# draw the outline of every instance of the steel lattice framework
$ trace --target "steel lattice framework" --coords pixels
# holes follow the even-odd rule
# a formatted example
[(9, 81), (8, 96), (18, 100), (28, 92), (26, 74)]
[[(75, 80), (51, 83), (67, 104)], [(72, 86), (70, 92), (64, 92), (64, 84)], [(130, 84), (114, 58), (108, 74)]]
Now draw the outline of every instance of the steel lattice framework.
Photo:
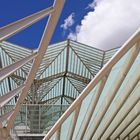
[(118, 52), (99, 72), (88, 85), (81, 94), (72, 104), (47, 134), (44, 140), (64, 140), (62, 139), (69, 140), (134, 140), (132, 139), (140, 140), (140, 82), (139, 84), (140, 78), (140, 34), (140, 30), (138, 30), (122, 47)]
[[(114, 56), (111, 60), (109, 60), (118, 49), (118, 48), (107, 51), (104, 51), (87, 46), (70, 40), (48, 46), (64, 4), (64, 0), (57, 0), (52, 7), (39, 12), (4, 27), (0, 28), (0, 87), (0, 107), (1, 111), (0, 120), (0, 139), (5, 140), (9, 139), (10, 130), (13, 126), (17, 116), (20, 111), (21, 115), (25, 112), (21, 105), (30, 104), (32, 105), (26, 107), (26, 111), (29, 110), (30, 120), (37, 117), (43, 121), (39, 121), (39, 127), (41, 127), (41, 123), (48, 123), (46, 126), (42, 125), (43, 129), (39, 128), (41, 134), (45, 128), (53, 125), (51, 130), (47, 134), (44, 138), (44, 140), (120, 140), (127, 140), (140, 139), (140, 76), (140, 30), (137, 31), (122, 47)], [(31, 50), (23, 48), (7, 42), (5, 40), (29, 26), (49, 15), (49, 19), (47, 24), (39, 46), (37, 50)], [(40, 117), (37, 111), (42, 105), (46, 105), (39, 114), (45, 113), (45, 110), (48, 110), (47, 121), (43, 119), (46, 115)], [(33, 121), (30, 121), (30, 130), (35, 133)], [(48, 105), (56, 104), (57, 108), (52, 112), (52, 108)], [(47, 122), (52, 116), (53, 113), (54, 121)], [(68, 109), (61, 105), (71, 105)], [(53, 124), (61, 115), (61, 117), (54, 125)], [(8, 106), (12, 104), (12, 108)], [(30, 113), (32, 107), (34, 108)]]
[[(47, 103), (55, 98), (59, 99), (61, 104), (71, 104), (78, 96), (83, 90), (91, 80), (104, 65), (114, 54), (118, 49), (118, 48), (106, 51), (101, 50), (91, 47), (69, 40), (62, 42), (52, 45), (48, 46), (48, 49), (43, 58), (32, 85), (28, 93), (28, 98), (27, 103), (31, 103), (42, 104)], [(1, 59), (2, 67), (6, 67), (11, 64), (18, 61), (28, 57), (32, 55), (37, 50), (33, 50), (27, 49), (7, 42), (3, 42), (0, 44), (1, 54)], [(11, 90), (17, 88), (15, 87), (20, 86), (25, 82), (33, 62), (28, 62), (15, 72), (6, 79), (2, 81), (1, 86), (1, 95), (3, 95), (7, 92)], [(62, 101), (62, 97), (63, 99), (65, 101)], [(32, 96), (32, 99), (29, 97)], [(57, 94), (53, 93), (57, 92)], [(35, 92), (32, 91), (35, 90)]]
[[(2, 28), (1, 28), (0, 59), (0, 78), (1, 82), (0, 87), (1, 92), (0, 93), (1, 117), (0, 115), (1, 123), (1, 132), (9, 130), (13, 127), (13, 122), (16, 124), (25, 123), (25, 128), (30, 127), (30, 133), (40, 133), (44, 132), (46, 128), (50, 129), (54, 124), (57, 120), (68, 107), (79, 95), (91, 80), (104, 65), (113, 55), (118, 49), (118, 48), (106, 51), (101, 50), (79, 43), (69, 40), (65, 41), (49, 46), (47, 40), (44, 41), (45, 35), (49, 35), (48, 39), (50, 39), (52, 33), (48, 34), (50, 26), (54, 29), (50, 22), (54, 22), (58, 18), (54, 17), (55, 11), (55, 7), (60, 8), (60, 4), (56, 3), (53, 8), (49, 8)], [(51, 15), (44, 34), (41, 41), (39, 49), (35, 50), (32, 50), (25, 48), (3, 41), (16, 33), (24, 29), (48, 15), (51, 13)], [(45, 46), (48, 46), (47, 52), (46, 50)], [(41, 56), (38, 57), (40, 51)], [(29, 124), (26, 123), (29, 119)], [(41, 49), (43, 45), (44, 49)], [(52, 119), (48, 119), (51, 117)]]
[(19, 94), (18, 100), (17, 100), (15, 108), (11, 111), (7, 113), (6, 113), (0, 117), (0, 139), (8, 139), (9, 132), (10, 130), (13, 126), (14, 121), (20, 109), (20, 107), (27, 95), (33, 81), (35, 77), (43, 57), (46, 51), (52, 36), (59, 17), (62, 10), (64, 4), (64, 0), (57, 0), (52, 7), (41, 11), (25, 18), (13, 23), (1, 28), (0, 29), (0, 41), (3, 41), (7, 39), (17, 33), (30, 26), (36, 22), (49, 15), (50, 15), (47, 24), (43, 35), (39, 45), (38, 50), (29, 56), (22, 59), (21, 60), (1, 69), (0, 74), (0, 81), (4, 80), (7, 77), (13, 73), (24, 65), (32, 60), (32, 65), (27, 77), (26, 78), (25, 82), (19, 87), (2, 96), (0, 99), (0, 103), (1, 107), (5, 105), (8, 102), (15, 96)]
[[(20, 111), (17, 116), (15, 123), (16, 128), (21, 125), (25, 127), (24, 132), (33, 133), (47, 133), (44, 131), (48, 131), (54, 124), (68, 107), (79, 95), (88, 84), (91, 80), (104, 65), (114, 54), (118, 49), (118, 48), (106, 51), (100, 50), (80, 43), (69, 40), (62, 42), (52, 45), (48, 46), (48, 49), (43, 58), (40, 66), (38, 70), (35, 78), (29, 90), (23, 105), (21, 107)], [(1, 61), (2, 67), (6, 67), (9, 65), (33, 54), (37, 50), (33, 50), (27, 49), (7, 42), (3, 42), (0, 44), (1, 54)], [(8, 92), (17, 88), (18, 87), (22, 86), (33, 63), (29, 62), (15, 72), (1, 82), (1, 96)], [(3, 112), (8, 112), (12, 110), (14, 105), (16, 104), (17, 98), (16, 94), (14, 94), (15, 98), (12, 98), (8, 103), (3, 106)], [(17, 133), (21, 130), (17, 129)]]

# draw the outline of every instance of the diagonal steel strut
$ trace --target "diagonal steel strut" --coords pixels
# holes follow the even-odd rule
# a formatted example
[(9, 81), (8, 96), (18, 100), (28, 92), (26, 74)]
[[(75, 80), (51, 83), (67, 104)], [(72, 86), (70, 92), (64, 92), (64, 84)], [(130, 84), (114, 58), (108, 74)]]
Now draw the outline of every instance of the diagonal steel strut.
[(25, 88), (23, 88), (22, 93), (20, 95), (15, 108), (13, 113), (7, 122), (7, 130), (9, 131), (12, 127), (17, 114), (19, 111), (20, 107), (24, 100), (27, 95), (31, 85), (35, 77), (41, 62), (46, 51), (52, 36), (58, 20), (64, 4), (64, 0), (56, 0), (54, 4), (54, 9), (53, 13), (49, 16), (49, 19), (47, 24), (42, 38), (39, 46), (38, 53), (38, 54), (34, 60), (33, 64), (27, 79), (25, 82)]

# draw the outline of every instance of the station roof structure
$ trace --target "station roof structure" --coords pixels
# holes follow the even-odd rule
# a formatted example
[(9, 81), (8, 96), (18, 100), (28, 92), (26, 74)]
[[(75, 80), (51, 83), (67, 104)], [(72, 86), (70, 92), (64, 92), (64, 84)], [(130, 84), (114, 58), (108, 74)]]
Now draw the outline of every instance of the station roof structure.
[[(0, 103), (0, 107), (2, 111), (0, 113), (0, 139), (9, 139), (10, 137), (10, 130), (13, 128), (16, 117), (20, 110), (21, 105), (23, 104), (25, 100), (31, 101), (27, 99), (28, 92), (33, 90), (32, 94), (32, 98), (30, 95), (33, 104), (34, 103), (38, 101), (38, 99), (36, 95), (35, 97), (36, 89), (31, 88), (34, 83), (35, 78), (38, 70), (42, 61), (44, 55), (48, 47), (54, 31), (60, 15), (64, 5), (65, 1), (66, 0), (54, 0), (54, 4), (50, 7), (19, 20), (9, 24), (1, 28), (0, 29), (0, 42), (2, 42), (6, 40), (17, 33), (23, 30), (37, 22), (46, 17), (49, 16), (47, 22), (44, 32), (40, 41), (38, 49), (35, 52), (28, 56), (15, 62), (10, 58), (11, 63), (13, 63), (5, 67), (2, 67), (0, 71), (0, 82), (1, 82), (7, 78), (8, 78), (8, 80), (9, 88), (4, 88), (5, 94), (1, 93)], [(23, 82), (21, 86), (17, 86), (14, 90), (10, 84), (10, 80), (9, 76), (18, 70), (18, 74), (23, 74), (23, 77), (27, 76), (25, 80), (24, 78), (24, 84)], [(15, 96), (19, 98), (15, 100), (15, 106), (13, 106), (12, 110), (11, 110), (7, 112), (7, 109), (3, 109), (4, 106), (9, 102), (13, 100)], [(24, 70), (25, 69), (21, 70), (19, 69), (26, 64), (28, 63), (31, 70), (26, 69), (26, 73)], [(6, 57), (8, 60), (8, 57), (6, 53)], [(4, 87), (3, 83), (2, 86), (0, 87)], [(12, 79), (12, 84), (14, 80)], [(9, 92), (5, 92), (7, 91), (9, 89)], [(34, 114), (36, 114), (35, 111)]]
[(122, 47), (113, 57), (99, 72), (88, 85), (79, 96), (67, 110), (63, 115), (53, 127), (47, 134), (44, 140), (64, 140), (62, 139), (69, 140), (71, 139), (76, 140), (135, 140), (133, 139), (139, 140), (140, 136), (140, 70), (140, 30), (138, 30)]
[[(50, 41), (64, 4), (64, 0), (55, 0), (53, 6), (1, 28), (0, 29), (0, 110), (0, 139), (6, 140), (9, 138), (10, 130), (13, 126), (17, 115), (20, 111), (20, 107), (23, 105), (32, 104), (33, 108), (32, 113), (27, 114), (26, 119), (30, 118), (30, 129), (34, 134), (37, 131), (33, 129), (39, 126), (39, 132), (45, 132), (40, 129), (41, 125), (46, 123), (46, 121), (42, 122), (40, 121), (35, 124), (33, 119), (39, 118), (39, 120), (46, 117), (39, 114), (45, 111), (37, 113), (36, 109), (39, 107), (35, 105), (44, 105), (53, 104), (62, 106), (63, 105), (71, 105), (62, 116), (61, 107), (57, 111), (61, 117), (46, 135), (44, 140), (92, 140), (127, 140), (140, 139), (140, 82), (139, 84), (140, 78), (140, 29), (124, 44), (118, 52), (114, 55), (118, 48), (106, 51), (99, 50), (80, 43), (68, 40), (49, 46)], [(40, 20), (49, 15), (48, 21), (38, 49), (36, 50), (31, 50), (14, 45), (5, 41), (5, 40), (36, 22)], [(26, 113), (32, 109), (27, 106)], [(47, 108), (46, 108), (49, 113), (53, 113)], [(12, 104), (12, 108), (8, 107)]]
[[(116, 48), (106, 51), (100, 50), (93, 47), (89, 46), (70, 40), (65, 40), (67, 41), (60, 42), (49, 46), (42, 60), (42, 62), (38, 70), (35, 78), (33, 82), (26, 98), (22, 106), (15, 122), (16, 126), (21, 124), (26, 121), (30, 122), (30, 119), (25, 119), (26, 117), (30, 118), (30, 113), (35, 109), (37, 110), (37, 114), (43, 114), (39, 117), (43, 116), (42, 120), (36, 120), (37, 115), (35, 113), (32, 119), (34, 121), (34, 127), (30, 133), (34, 133), (33, 129), (40, 133), (51, 128), (54, 124), (72, 103), (80, 94), (93, 78), (100, 70), (109, 59), (117, 52), (118, 48)], [(2, 42), (0, 45), (0, 52), (1, 68), (6, 67), (27, 57), (28, 57), (36, 52), (36, 50), (32, 50), (16, 45), (12, 44), (8, 42)], [(8, 77), (1, 81), (0, 88), (1, 92), (1, 96), (22, 86), (26, 79), (32, 65), (32, 61), (30, 61)], [(18, 98), (15, 93), (15, 97), (10, 100), (4, 107), (5, 113), (11, 112), (16, 103)], [(36, 127), (35, 129), (35, 125), (39, 123), (36, 121), (44, 122), (48, 121), (45, 125)], [(31, 127), (31, 123), (24, 127)], [(52, 119), (47, 119), (50, 115)], [(28, 105), (28, 110), (26, 109), (26, 105)], [(27, 125), (25, 122), (24, 125)], [(44, 109), (47, 108), (47, 110)]]
[[(110, 58), (114, 55), (118, 48), (113, 49), (106, 51), (100, 50), (80, 43), (69, 40), (50, 45), (42, 60), (42, 62), (37, 72), (36, 77), (30, 89), (27, 97), (25, 102), (31, 104), (35, 103), (36, 104), (45, 104), (49, 103), (58, 104), (70, 104), (74, 101), (87, 85)], [(0, 52), (1, 68), (5, 67), (9, 65), (33, 54), (37, 50), (32, 50), (25, 48), (6, 42), (2, 42), (0, 45)], [(13, 90), (24, 83), (32, 65), (32, 61), (26, 64), (21, 68), (7, 78), (2, 81), (0, 91), (1, 89), (1, 96), (10, 91)], [(15, 99), (13, 99), (12, 104), (15, 104)]]

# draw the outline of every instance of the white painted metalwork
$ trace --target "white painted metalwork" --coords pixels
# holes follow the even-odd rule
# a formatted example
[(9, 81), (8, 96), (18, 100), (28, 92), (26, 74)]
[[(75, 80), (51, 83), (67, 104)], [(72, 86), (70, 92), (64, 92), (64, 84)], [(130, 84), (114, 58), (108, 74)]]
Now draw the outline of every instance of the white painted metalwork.
[(14, 97), (20, 93), (24, 87), (24, 85), (21, 86), (15, 89), (4, 95), (0, 98), (0, 108), (1, 108), (7, 103)]
[(50, 9), (46, 9), (32, 15), (22, 19), (13, 23), (8, 25), (1, 28), (0, 29), (0, 41), (6, 40), (7, 39), (17, 33), (30, 26), (40, 20), (52, 13), (54, 10), (53, 8), (48, 8)]
[(3, 69), (0, 70), (0, 81), (1, 81), (12, 74), (13, 73), (19, 69), (24, 65), (33, 59), (37, 56), (37, 53), (36, 53), (34, 54), (33, 54), (17, 62), (15, 62), (15, 63), (3, 68)]
[[(140, 65), (140, 30), (138, 30), (122, 47), (119, 51), (104, 67), (96, 76), (93, 74), (88, 66), (89, 62), (83, 57), (89, 53), (82, 55), (83, 51), (82, 44), (79, 45), (79, 50), (75, 47), (78, 43), (74, 42), (68, 41), (68, 47), (62, 47), (60, 51), (55, 57), (64, 50), (65, 65), (63, 67), (64, 71), (60, 70), (60, 74), (55, 74), (55, 69), (53, 69), (54, 75), (47, 78), (42, 77), (42, 81), (50, 80), (55, 77), (58, 78), (52, 86), (60, 82), (64, 83), (69, 82), (79, 94), (80, 89), (75, 86), (75, 79), (81, 82), (78, 86), (83, 86), (83, 83), (89, 84), (74, 102), (74, 98), (67, 95), (64, 96), (64, 92), (67, 88), (63, 86), (62, 96), (59, 95), (55, 97), (43, 102), (44, 104), (50, 101), (53, 103), (58, 101), (61, 97), (61, 104), (64, 98), (68, 103), (73, 102), (69, 109), (64, 113), (60, 119), (45, 136), (44, 140), (83, 140), (105, 140), (112, 139), (110, 140), (139, 139), (140, 131), (140, 123), (139, 119), (140, 115), (140, 71), (139, 73)], [(23, 85), (15, 88), (1, 97), (0, 102), (1, 113), (0, 120), (0, 139), (7, 139), (11, 128), (12, 128), (16, 117), (29, 91), (35, 89), (30, 89), (32, 84), (41, 84), (34, 78), (42, 76), (47, 66), (40, 65), (45, 58), (44, 56), (47, 49), (55, 28), (57, 22), (64, 4), (64, 0), (56, 0), (53, 7), (49, 8), (18, 21), (0, 29), (0, 41), (5, 40), (24, 29), (30, 26), (48, 15), (50, 15), (37, 52), (30, 55), (30, 50), (28, 55), (24, 58), (6, 67), (0, 69), (0, 81), (9, 80), (9, 76), (14, 79), (14, 78), (19, 76), (14, 74), (18, 70), (23, 74), (24, 72), (24, 76), (21, 80), (25, 83)], [(94, 50), (96, 55), (96, 51), (102, 54), (98, 56), (100, 64), (90, 58), (88, 59), (91, 61), (96, 62), (96, 66), (92, 66), (93, 71), (97, 72), (106, 62), (109, 58), (108, 54), (99, 50)], [(73, 68), (73, 72), (68, 66), (68, 63), (73, 63), (70, 61), (75, 61), (75, 56), (78, 63), (83, 65), (88, 75), (86, 79)], [(8, 107), (5, 105), (17, 95), (19, 95), (15, 108), (8, 112), (3, 112), (3, 107)], [(36, 113), (34, 109), (38, 109), (38, 128), (40, 133), (41, 127), (41, 105), (28, 106), (33, 107), (31, 116)], [(32, 59), (31, 70), (29, 65), (23, 66), (31, 61)], [(42, 85), (45, 91), (47, 89), (46, 85)], [(47, 95), (43, 93), (41, 100)], [(26, 132), (28, 131), (27, 122), (26, 123)], [(24, 68), (30, 70), (26, 73)], [(28, 112), (27, 103), (26, 105), (26, 112)], [(90, 79), (94, 77), (94, 79), (89, 83)], [(73, 55), (69, 56), (70, 50)], [(34, 97), (35, 92), (33, 92), (32, 97)], [(61, 80), (62, 76), (64, 76), (63, 81)], [(28, 116), (26, 115), (26, 122)], [(74, 59), (70, 59), (71, 56)], [(104, 59), (100, 59), (102, 56)], [(53, 63), (55, 59), (51, 62)], [(62, 112), (62, 105), (61, 110)]]
[(5, 128), (6, 122), (6, 120), (9, 119), (14, 110), (11, 111), (7, 113), (6, 113), (0, 117), (0, 128), (1, 130), (4, 126)]
[[(37, 71), (39, 67), (43, 57), (46, 51), (54, 31), (56, 25), (62, 10), (64, 4), (64, 0), (56, 0), (54, 3), (53, 7), (46, 9), (40, 12), (34, 14), (30, 16), (20, 20), (14, 23), (8, 25), (0, 29), (0, 41), (6, 40), (8, 38), (19, 32), (24, 29), (28, 27), (34, 23), (49, 15), (49, 19), (47, 24), (38, 49), (38, 52), (22, 60), (11, 65), (1, 69), (0, 72), (0, 81), (4, 79), (13, 73), (20, 68), (25, 64), (34, 58), (32, 67), (24, 84), (23, 90), (22, 90), (21, 94), (20, 94), (14, 110), (13, 109), (12, 113), (8, 113), (0, 117), (1, 128), (4, 127), (6, 127), (7, 131), (10, 132), (10, 130), (13, 126), (13, 124), (17, 114), (18, 114), (20, 107), (24, 100), (27, 95), (31, 85), (36, 75)], [(14, 93), (10, 94), (9, 93), (7, 94), (2, 97), (1, 102), (2, 106), (13, 97), (16, 95), (15, 89)], [(1, 134), (0, 133), (0, 138), (2, 138)], [(7, 98), (7, 99), (5, 98), (6, 96)], [(0, 131), (1, 133), (2, 131), (2, 130)], [(3, 139), (5, 139), (4, 136)], [(4, 125), (3, 123), (4, 121)]]
[(68, 109), (56, 123), (53, 127), (47, 134), (43, 140), (59, 140), (57, 139), (64, 140), (62, 139), (69, 140), (106, 140), (110, 139), (113, 140), (117, 139), (122, 140), (128, 137), (130, 140), (134, 139), (139, 136), (140, 131), (139, 126), (139, 121), (132, 120), (137, 118), (139, 114), (140, 94), (139, 89), (140, 91), (140, 71), (139, 73), (140, 65), (140, 30), (138, 30), (122, 47), (118, 52), (101, 70), (84, 90), (81, 94), (73, 103)]

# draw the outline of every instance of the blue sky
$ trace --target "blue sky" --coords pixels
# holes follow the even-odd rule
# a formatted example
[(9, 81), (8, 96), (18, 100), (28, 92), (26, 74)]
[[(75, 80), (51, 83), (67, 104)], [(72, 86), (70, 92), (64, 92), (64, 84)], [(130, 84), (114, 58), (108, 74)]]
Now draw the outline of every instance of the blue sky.
[[(106, 50), (120, 46), (122, 46), (127, 39), (140, 27), (140, 10), (139, 6), (140, 4), (140, 0), (82, 0), (66, 0), (64, 8), (52, 39), (51, 44), (65, 40), (68, 38), (91, 46), (97, 48), (101, 49)], [(0, 5), (0, 27), (1, 27), (22, 18), (32, 14), (43, 9), (47, 8), (53, 4), (53, 0), (0, 0), (1, 4)], [(46, 18), (14, 36), (7, 41), (9, 41), (15, 44), (30, 48), (37, 48), (43, 32), (44, 28), (46, 24), (47, 18)]]
[[(67, 39), (67, 37), (70, 32), (75, 30), (76, 25), (80, 24), (81, 21), (84, 16), (87, 13), (92, 9), (88, 8), (85, 7), (87, 7), (89, 3), (93, 2), (93, 0), (66, 0), (66, 2), (62, 13), (56, 28), (55, 32), (51, 41), (51, 43), (54, 43)], [(27, 16), (31, 14), (46, 8), (51, 5), (52, 5), (53, 1), (54, 0), (0, 0), (1, 1), (0, 10), (0, 27), (4, 26), (10, 23)], [(8, 40), (8, 41), (13, 43), (19, 45), (30, 48), (37, 48), (44, 29), (47, 19), (48, 18), (46, 18), (37, 23), (23, 31), (14, 36), (9, 39)], [(64, 20), (72, 13), (74, 13), (74, 22), (73, 26), (70, 27), (69, 30), (64, 31), (60, 26), (64, 23)]]

